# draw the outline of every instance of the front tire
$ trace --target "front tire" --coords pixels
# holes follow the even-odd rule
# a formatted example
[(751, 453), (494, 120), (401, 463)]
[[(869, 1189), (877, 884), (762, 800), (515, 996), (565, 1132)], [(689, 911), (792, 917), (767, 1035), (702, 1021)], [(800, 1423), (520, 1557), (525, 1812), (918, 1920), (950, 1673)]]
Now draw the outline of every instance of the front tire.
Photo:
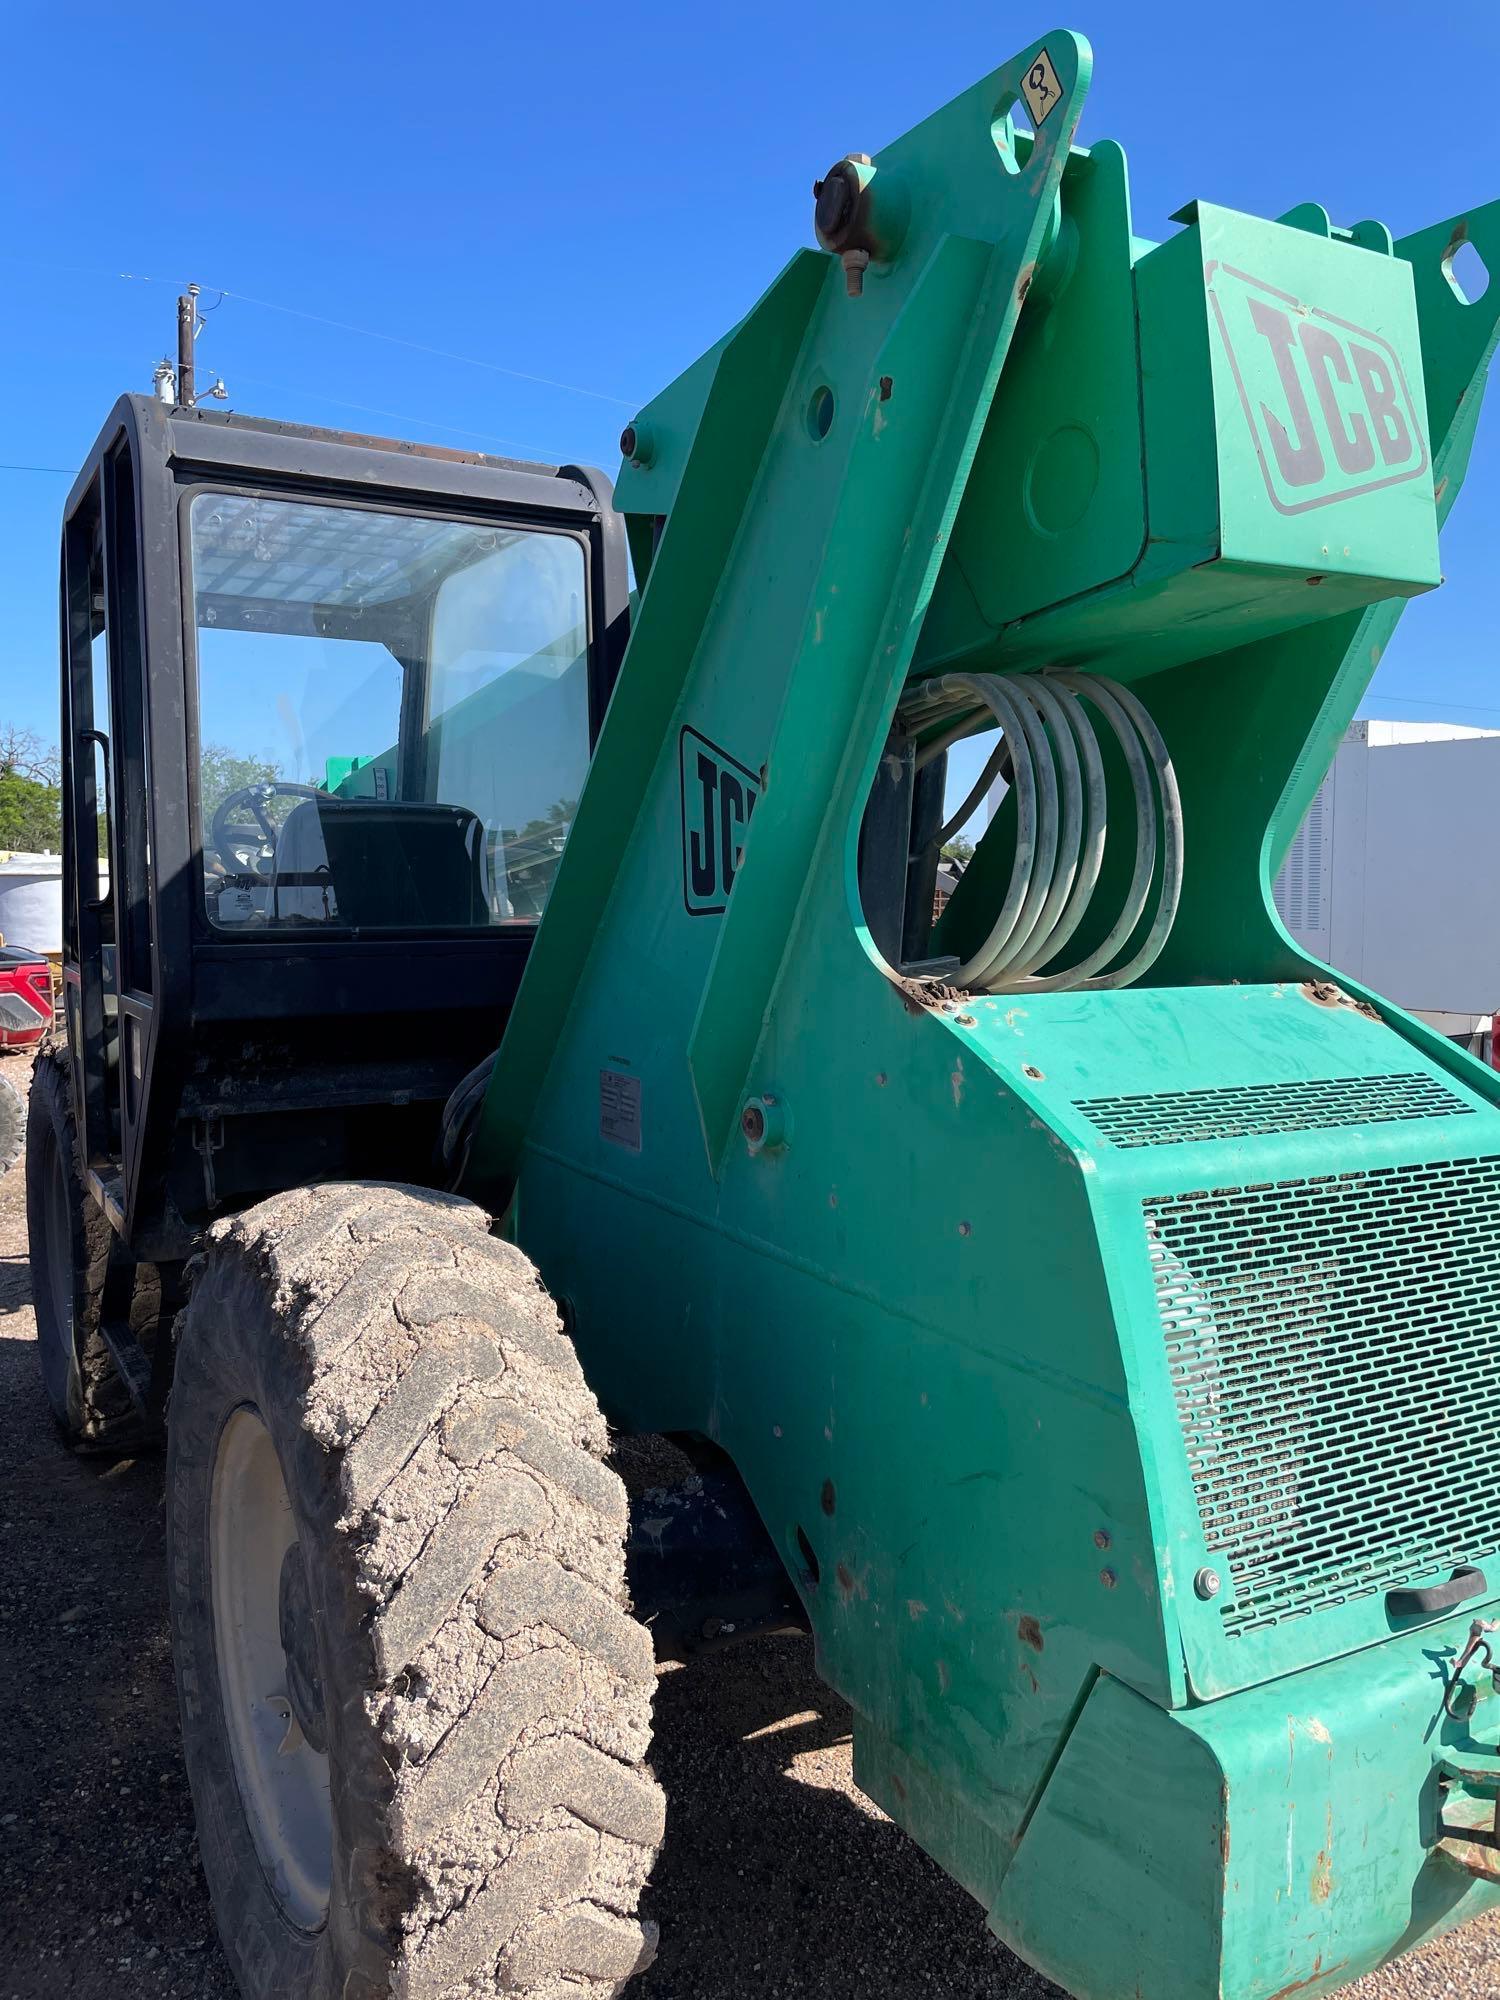
[(655, 1672), (650, 1637), (626, 1609), (623, 1546), (627, 1510), (595, 1402), (531, 1267), (471, 1203), (426, 1191), (354, 1183), (284, 1194), (213, 1230), (182, 1319), (169, 1427), (169, 1579), (180, 1708), (203, 1863), (224, 1948), (246, 2000), (433, 2000), (500, 1989), (544, 2000), (605, 2000), (650, 1959), (652, 1942), (634, 1910), (664, 1828), (662, 1794), (644, 1766)]

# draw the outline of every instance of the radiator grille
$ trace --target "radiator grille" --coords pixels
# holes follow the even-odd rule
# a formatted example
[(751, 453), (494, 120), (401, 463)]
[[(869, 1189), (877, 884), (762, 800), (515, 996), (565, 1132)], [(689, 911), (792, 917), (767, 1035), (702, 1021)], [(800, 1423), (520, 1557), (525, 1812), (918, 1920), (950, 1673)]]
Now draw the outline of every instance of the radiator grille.
[(1474, 1108), (1434, 1078), (1421, 1074), (1397, 1074), (1097, 1098), (1078, 1101), (1077, 1108), (1113, 1146), (1127, 1148), (1469, 1114)]
[(1223, 1623), (1230, 1636), (1250, 1632), (1431, 1575), (1500, 1549), (1500, 1158), (1411, 1166), (1158, 1198), (1145, 1203), (1146, 1227), (1176, 1401), (1205, 1541), (1226, 1579)]

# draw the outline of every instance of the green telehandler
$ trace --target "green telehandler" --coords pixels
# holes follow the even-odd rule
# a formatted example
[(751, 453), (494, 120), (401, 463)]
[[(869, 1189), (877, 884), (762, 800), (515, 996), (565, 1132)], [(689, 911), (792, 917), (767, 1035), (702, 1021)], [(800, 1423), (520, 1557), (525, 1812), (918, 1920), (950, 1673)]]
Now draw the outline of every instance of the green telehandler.
[[(1160, 244), (1134, 234), (1122, 152), (1073, 144), (1091, 70), (1085, 42), (1054, 31), (878, 155), (845, 155), (815, 185), (815, 229), (748, 316), (626, 427), (619, 479), (199, 410), (186, 386), (117, 405), (67, 502), (63, 554), (67, 1041), (37, 1064), (26, 1163), (42, 1366), (56, 1421), (77, 1450), (127, 1450), (166, 1426), (172, 1639), (202, 1857), (225, 1950), (247, 2000), (613, 1995), (652, 1955), (638, 1900), (670, 1818), (647, 1759), (654, 1657), (801, 1623), (853, 1714), (856, 1781), (976, 1898), (997, 1935), (1080, 2000), (1281, 2000), (1324, 1993), (1500, 1901), (1500, 1707), (1488, 1637), (1500, 1598), (1500, 1079), (1412, 1018), (1304, 955), (1275, 916), (1269, 884), (1408, 599), (1439, 583), (1438, 531), (1463, 482), (1500, 306), (1459, 286), (1460, 252), (1500, 265), (1500, 202), (1402, 238), (1307, 203), (1273, 222), (1194, 201)], [(606, 1428), (672, 1439), (693, 1475), (634, 1530)], [(984, 798), (989, 819), (951, 896), (934, 896), (939, 855)]]

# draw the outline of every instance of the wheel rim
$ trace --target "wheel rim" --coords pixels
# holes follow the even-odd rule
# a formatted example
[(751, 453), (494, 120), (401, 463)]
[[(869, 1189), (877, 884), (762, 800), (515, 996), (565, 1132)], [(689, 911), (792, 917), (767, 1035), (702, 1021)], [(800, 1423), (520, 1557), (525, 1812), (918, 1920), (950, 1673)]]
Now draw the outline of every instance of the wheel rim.
[(327, 1916), (331, 1876), (332, 1813), (315, 1642), (296, 1524), (272, 1439), (257, 1410), (246, 1404), (233, 1412), (219, 1435), (210, 1498), (210, 1551), (214, 1639), (221, 1698), (240, 1796), (263, 1871), (284, 1916), (300, 1930), (315, 1931)]

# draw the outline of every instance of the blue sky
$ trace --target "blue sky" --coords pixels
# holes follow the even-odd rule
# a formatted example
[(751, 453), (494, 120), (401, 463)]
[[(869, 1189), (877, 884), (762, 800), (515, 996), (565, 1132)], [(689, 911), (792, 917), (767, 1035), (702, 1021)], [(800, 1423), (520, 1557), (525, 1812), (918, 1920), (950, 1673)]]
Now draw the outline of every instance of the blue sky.
[[(0, 474), (0, 720), (56, 736), (56, 536), (68, 479), (118, 392), (149, 389), (151, 366), (172, 341), (177, 286), (198, 279), (212, 310), (197, 359), (246, 411), (615, 467), (620, 424), (741, 314), (810, 231), (810, 180), (843, 150), (874, 150), (1058, 20), (1036, 9), (876, 0), (842, 12), (766, 0), (754, 7), (546, 8), (304, 0), (169, 13), (137, 6), (11, 0), (6, 9), (7, 102), (0, 130), (0, 366), (8, 394)], [(1272, 216), (1309, 197), (1346, 222), (1373, 214), (1403, 233), (1500, 194), (1500, 126), (1492, 112), (1500, 61), (1500, 8), (1485, 0), (1440, 9), (1279, 1), (1219, 10), (1196, 0), (1091, 0), (1064, 20), (1092, 39), (1097, 66), (1082, 139), (1118, 138), (1130, 154), (1137, 233), (1159, 238), (1179, 205), (1196, 196)], [(1500, 414), (1491, 409), (1444, 545), (1447, 586), (1411, 607), (1377, 677), (1367, 712), (1500, 725), (1493, 589), (1500, 524)]]

